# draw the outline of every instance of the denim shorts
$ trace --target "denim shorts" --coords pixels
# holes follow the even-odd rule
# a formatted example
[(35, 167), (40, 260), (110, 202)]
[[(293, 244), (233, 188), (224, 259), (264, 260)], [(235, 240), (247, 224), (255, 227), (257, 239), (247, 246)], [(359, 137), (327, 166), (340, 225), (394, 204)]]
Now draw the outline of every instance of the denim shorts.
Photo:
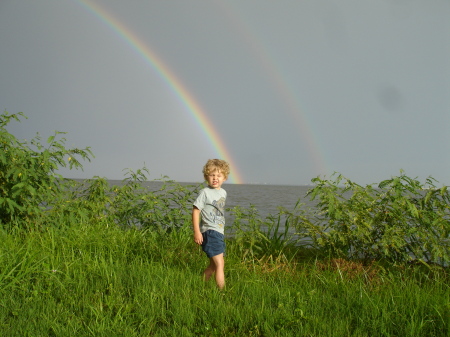
[(202, 249), (206, 254), (208, 258), (210, 258), (225, 252), (226, 246), (224, 239), (224, 235), (214, 230), (208, 230), (202, 234), (203, 238)]

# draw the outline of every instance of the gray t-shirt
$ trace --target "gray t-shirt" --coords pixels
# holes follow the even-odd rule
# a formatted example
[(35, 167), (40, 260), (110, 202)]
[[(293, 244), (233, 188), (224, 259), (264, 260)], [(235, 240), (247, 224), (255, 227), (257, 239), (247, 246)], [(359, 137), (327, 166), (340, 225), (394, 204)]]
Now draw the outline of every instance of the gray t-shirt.
[(207, 188), (202, 189), (199, 194), (193, 205), (198, 208), (201, 212), (200, 230), (202, 234), (209, 229), (217, 231), (224, 234), (225, 218), (225, 203), (227, 195), (226, 191), (222, 188), (216, 189), (209, 187), (205, 187)]

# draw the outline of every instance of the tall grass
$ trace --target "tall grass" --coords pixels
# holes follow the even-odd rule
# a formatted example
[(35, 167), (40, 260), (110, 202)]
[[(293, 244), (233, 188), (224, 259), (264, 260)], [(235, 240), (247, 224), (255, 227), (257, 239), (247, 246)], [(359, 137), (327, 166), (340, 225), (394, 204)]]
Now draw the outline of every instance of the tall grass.
[(193, 199), (201, 186), (184, 186), (164, 178), (160, 191), (150, 191), (144, 186), (147, 170), (128, 171), (122, 185), (110, 186), (105, 178), (96, 177), (80, 183), (57, 176), (57, 166), (69, 163), (75, 167), (82, 167), (76, 157), (89, 159), (89, 149), (66, 150), (57, 133), (48, 139), (46, 146), (39, 144), (39, 137), (29, 143), (15, 139), (4, 127), (19, 116), (5, 114), (0, 117), (0, 241), (0, 331), (3, 336), (450, 336), (450, 301), (448, 264), (449, 198), (446, 187), (423, 189), (420, 183), (403, 174), (383, 182), (376, 188), (359, 186), (349, 181), (341, 186), (342, 176), (333, 181), (316, 178), (310, 195), (320, 201), (317, 209), (305, 210), (300, 201), (293, 210), (281, 209), (275, 214), (262, 219), (255, 207), (229, 209), (233, 223), (227, 240), (226, 289), (220, 292), (213, 282), (203, 283), (201, 275), (208, 261), (192, 238), (190, 212)]
[[(415, 266), (393, 267), (363, 264), (342, 259), (299, 261), (242, 261), (240, 256), (229, 253), (226, 260), (227, 289), (223, 292), (218, 291), (213, 282), (204, 284), (200, 275), (207, 261), (192, 240), (189, 230), (168, 233), (163, 236), (150, 231), (132, 229), (124, 231), (118, 227), (94, 226), (73, 227), (65, 230), (51, 228), (40, 233), (2, 233), (1, 261), (0, 328), (4, 336), (70, 336), (192, 336), (196, 335), (213, 336), (233, 335), (244, 336), (443, 336), (449, 335), (450, 301), (447, 271), (440, 267), (422, 269)], [(230, 252), (237, 251), (230, 241)]]

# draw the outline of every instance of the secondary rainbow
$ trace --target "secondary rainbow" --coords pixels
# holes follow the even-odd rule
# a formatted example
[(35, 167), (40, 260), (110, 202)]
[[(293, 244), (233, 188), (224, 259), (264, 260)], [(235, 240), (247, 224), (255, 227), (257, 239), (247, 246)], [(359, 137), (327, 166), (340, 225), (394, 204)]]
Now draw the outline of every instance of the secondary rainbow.
[(248, 23), (252, 21), (243, 17), (243, 12), (238, 9), (236, 4), (230, 2), (214, 1), (213, 3), (217, 6), (222, 14), (227, 17), (230, 23), (229, 29), (237, 31), (236, 35), (244, 41), (244, 45), (253, 53), (254, 59), (258, 61), (281, 100), (286, 107), (289, 114), (300, 131), (299, 135), (303, 140), (306, 146), (316, 174), (323, 174), (330, 173), (324, 156), (324, 152), (317, 137), (320, 132), (315, 132), (305, 112), (301, 107), (297, 97), (283, 74), (282, 67), (277, 63), (260, 37), (254, 31)]
[(243, 180), (235, 163), (216, 129), (204, 110), (173, 72), (169, 68), (157, 55), (153, 50), (133, 32), (104, 8), (88, 0), (74, 0), (80, 4), (87, 10), (98, 18), (109, 27), (150, 65), (167, 85), (195, 120), (202, 131), (219, 157), (228, 161), (232, 169), (229, 179), (231, 183), (242, 184)]

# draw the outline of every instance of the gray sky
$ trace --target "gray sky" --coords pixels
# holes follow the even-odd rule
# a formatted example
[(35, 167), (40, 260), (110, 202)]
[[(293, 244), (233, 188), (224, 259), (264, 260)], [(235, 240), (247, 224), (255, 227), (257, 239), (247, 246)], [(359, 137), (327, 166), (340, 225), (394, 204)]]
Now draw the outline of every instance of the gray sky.
[(30, 139), (38, 132), (46, 139), (54, 130), (65, 131), (68, 146), (93, 148), (95, 159), (84, 163), (84, 171), (63, 171), (64, 176), (76, 178), (104, 177), (122, 180), (126, 168), (137, 169), (147, 166), (153, 180), (165, 175), (177, 181), (202, 181), (201, 169), (207, 159), (219, 156), (218, 148), (198, 122), (199, 115), (184, 104), (180, 92), (171, 87), (171, 80), (158, 73), (156, 64), (129, 40), (133, 36), (176, 77), (185, 94), (193, 99), (212, 124), (219, 137), (219, 143), (228, 151), (234, 172), (244, 183), (307, 184), (318, 175), (329, 177), (335, 171), (360, 184), (375, 183), (399, 174), (402, 168), (408, 176), (422, 180), (431, 175), (442, 184), (450, 185), (450, 19), (450, 0), (298, 0), (284, 1), (260, 0), (211, 1), (183, 0), (109, 0), (84, 2), (77, 0), (1, 0), (0, 5), (0, 100), (3, 109), (11, 113), (24, 112), (30, 119), (11, 125), (9, 129), (16, 137)]

